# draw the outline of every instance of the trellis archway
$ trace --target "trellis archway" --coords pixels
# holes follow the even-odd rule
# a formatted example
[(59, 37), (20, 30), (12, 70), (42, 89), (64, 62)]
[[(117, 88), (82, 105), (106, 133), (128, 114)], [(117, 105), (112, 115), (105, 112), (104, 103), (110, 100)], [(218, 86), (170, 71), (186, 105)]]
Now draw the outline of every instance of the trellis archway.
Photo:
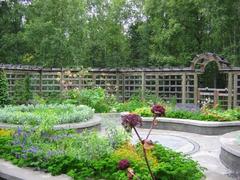
[(207, 98), (205, 97), (209, 97), (213, 100), (215, 105), (221, 103), (230, 108), (231, 107), (233, 106), (233, 76), (231, 72), (230, 73), (231, 67), (231, 66), (229, 62), (225, 59), (213, 53), (204, 53), (198, 55), (191, 61), (191, 65), (190, 68), (195, 71), (198, 75), (197, 74), (198, 86), (198, 94), (197, 99), (199, 100)]
[(217, 64), (219, 71), (222, 71), (231, 68), (230, 63), (225, 59), (224, 58), (217, 55), (213, 53), (201, 53), (203, 54), (196, 55), (196, 56), (191, 62), (191, 69), (197, 71), (204, 72), (207, 65), (211, 62), (215, 62)]

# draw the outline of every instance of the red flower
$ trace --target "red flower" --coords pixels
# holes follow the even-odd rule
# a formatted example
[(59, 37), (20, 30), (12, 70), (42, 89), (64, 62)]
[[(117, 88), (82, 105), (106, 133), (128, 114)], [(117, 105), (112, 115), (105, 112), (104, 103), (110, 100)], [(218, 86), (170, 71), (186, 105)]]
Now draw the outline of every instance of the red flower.
[(142, 124), (142, 120), (140, 116), (136, 114), (129, 114), (122, 116), (122, 125), (128, 130), (130, 129), (131, 131), (132, 128), (138, 126), (136, 125), (140, 125)]
[(165, 108), (163, 106), (156, 104), (157, 105), (153, 105), (151, 109), (151, 112), (157, 116), (160, 117), (165, 115)]
[(130, 167), (130, 164), (128, 160), (124, 159), (122, 160), (120, 160), (118, 164), (118, 169), (121, 170), (125, 170)]

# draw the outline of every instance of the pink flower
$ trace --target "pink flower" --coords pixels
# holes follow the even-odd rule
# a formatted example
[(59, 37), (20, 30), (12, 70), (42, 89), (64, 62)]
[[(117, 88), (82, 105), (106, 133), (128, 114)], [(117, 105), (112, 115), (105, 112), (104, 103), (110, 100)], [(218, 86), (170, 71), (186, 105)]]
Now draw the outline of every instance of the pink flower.
[(118, 164), (118, 169), (121, 170), (125, 170), (130, 167), (130, 164), (128, 160), (124, 159), (122, 160), (120, 160)]
[(160, 117), (165, 115), (165, 108), (163, 106), (156, 104), (157, 105), (153, 105), (151, 109), (151, 112), (157, 116)]
[(140, 125), (142, 124), (142, 120), (140, 116), (136, 114), (130, 113), (132, 114), (129, 114), (122, 116), (122, 124), (125, 128), (127, 130), (131, 130), (132, 128), (138, 126), (136, 125)]

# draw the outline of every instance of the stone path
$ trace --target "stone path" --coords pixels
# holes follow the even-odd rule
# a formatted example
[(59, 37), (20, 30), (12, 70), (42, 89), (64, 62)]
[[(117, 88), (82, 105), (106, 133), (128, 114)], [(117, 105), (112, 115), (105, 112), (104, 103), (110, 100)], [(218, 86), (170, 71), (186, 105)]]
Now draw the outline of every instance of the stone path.
[[(149, 138), (153, 141), (157, 141), (163, 145), (172, 149), (179, 152), (182, 152), (191, 156), (195, 160), (199, 162), (202, 167), (206, 168), (205, 172), (207, 180), (240, 180), (240, 177), (232, 177), (232, 172), (223, 165), (220, 160), (219, 156), (221, 148), (220, 141), (220, 136), (212, 136), (183, 132), (176, 131), (160, 130), (154, 129), (151, 134)], [(109, 124), (117, 126), (121, 126), (120, 120), (120, 116), (111, 116), (113, 117), (103, 118), (102, 122), (103, 126), (102, 128), (104, 133), (105, 126)], [(142, 129), (138, 129), (141, 137), (145, 137), (148, 132), (148, 129)], [(137, 138), (134, 133), (132, 142), (136, 142)]]
[[(195, 160), (197, 160), (202, 166), (206, 168), (206, 172), (207, 180), (223, 180), (240, 179), (240, 178), (230, 178), (231, 171), (222, 164), (219, 159), (220, 147), (219, 136), (209, 136), (190, 133), (174, 131), (158, 130), (153, 130), (149, 138), (154, 141), (158, 141), (159, 143), (164, 145), (174, 150), (188, 154)], [(142, 136), (146, 135), (148, 131), (147, 129), (138, 129), (141, 135)], [(136, 136), (134, 134), (133, 139), (136, 140)]]

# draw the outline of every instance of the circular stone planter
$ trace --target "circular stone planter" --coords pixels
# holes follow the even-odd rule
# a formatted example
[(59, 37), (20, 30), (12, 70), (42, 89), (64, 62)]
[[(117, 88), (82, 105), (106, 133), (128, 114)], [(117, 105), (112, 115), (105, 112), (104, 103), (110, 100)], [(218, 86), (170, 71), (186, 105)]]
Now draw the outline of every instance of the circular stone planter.
[(234, 172), (234, 174), (240, 175), (240, 140), (236, 138), (240, 137), (240, 131), (233, 131), (235, 132), (228, 133), (222, 136), (221, 136), (220, 140), (221, 144), (221, 148), (220, 159), (224, 165), (230, 169)]
[[(76, 123), (72, 123), (56, 125), (54, 127), (55, 130), (61, 130), (74, 129), (78, 132), (82, 132), (84, 130), (92, 130), (96, 129), (97, 130), (101, 130), (101, 118), (99, 116), (95, 115), (94, 114), (93, 118), (85, 122)], [(16, 125), (10, 124), (0, 123), (0, 129), (8, 129), (21, 127), (21, 125)]]
[[(216, 122), (204, 121), (192, 120), (182, 119), (168, 118), (164, 118), (160, 117), (162, 118), (158, 118), (158, 122), (157, 126), (153, 127), (156, 129), (170, 130), (186, 132), (207, 135), (221, 135), (230, 132), (240, 130), (240, 121), (224, 122)], [(153, 118), (151, 117), (142, 117), (143, 121), (141, 129), (142, 128), (150, 128)]]

